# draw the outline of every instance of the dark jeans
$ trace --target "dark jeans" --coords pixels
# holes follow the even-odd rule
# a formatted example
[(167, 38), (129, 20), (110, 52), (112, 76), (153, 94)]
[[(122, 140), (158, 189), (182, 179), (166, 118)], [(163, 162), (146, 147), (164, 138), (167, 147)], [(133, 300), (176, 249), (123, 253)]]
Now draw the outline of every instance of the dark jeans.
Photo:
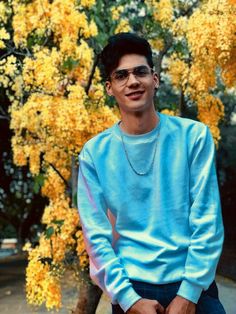
[[(151, 284), (135, 281), (131, 281), (135, 290), (140, 296), (144, 298), (158, 300), (165, 309), (169, 304), (175, 297), (181, 282), (178, 282), (169, 284), (157, 285)], [(202, 293), (197, 304), (196, 310), (196, 314), (226, 314), (225, 310), (219, 300), (218, 295), (218, 289), (214, 280), (213, 282), (207, 290), (202, 292)], [(112, 314), (124, 314), (124, 312), (119, 305), (112, 305)]]

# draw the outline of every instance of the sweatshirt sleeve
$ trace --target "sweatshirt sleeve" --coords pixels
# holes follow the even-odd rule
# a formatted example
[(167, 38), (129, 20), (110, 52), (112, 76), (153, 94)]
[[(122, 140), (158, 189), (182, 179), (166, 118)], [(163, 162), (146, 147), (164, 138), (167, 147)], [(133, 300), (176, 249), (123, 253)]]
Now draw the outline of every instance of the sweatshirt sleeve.
[(215, 165), (215, 146), (210, 132), (207, 126), (202, 126), (201, 132), (196, 140), (193, 148), (190, 154), (189, 167), (190, 165), (190, 199), (191, 205), (190, 209), (189, 224), (191, 235), (182, 283), (177, 294), (195, 303), (197, 303), (202, 291), (207, 289), (214, 279), (217, 266), (222, 249), (224, 235), (221, 210), (218, 186)]
[(136, 302), (141, 298), (134, 290), (124, 269), (119, 259), (112, 248), (112, 227), (107, 215), (107, 205), (99, 181), (93, 161), (88, 151), (84, 148), (79, 157), (79, 171), (77, 196), (79, 213), (83, 231), (86, 247), (91, 263), (96, 271), (93, 279), (100, 287), (100, 288), (110, 296), (112, 303), (118, 303), (125, 312)]

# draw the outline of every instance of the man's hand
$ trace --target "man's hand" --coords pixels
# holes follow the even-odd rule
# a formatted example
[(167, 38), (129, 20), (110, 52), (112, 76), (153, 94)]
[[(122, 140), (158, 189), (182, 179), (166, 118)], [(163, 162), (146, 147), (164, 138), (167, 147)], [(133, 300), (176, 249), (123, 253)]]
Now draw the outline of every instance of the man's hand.
[(161, 304), (157, 301), (155, 300), (151, 300), (143, 298), (139, 300), (125, 313), (130, 314), (165, 314), (164, 309)]
[(196, 304), (182, 297), (177, 295), (172, 301), (167, 308), (165, 312), (165, 314), (195, 314), (196, 312)]

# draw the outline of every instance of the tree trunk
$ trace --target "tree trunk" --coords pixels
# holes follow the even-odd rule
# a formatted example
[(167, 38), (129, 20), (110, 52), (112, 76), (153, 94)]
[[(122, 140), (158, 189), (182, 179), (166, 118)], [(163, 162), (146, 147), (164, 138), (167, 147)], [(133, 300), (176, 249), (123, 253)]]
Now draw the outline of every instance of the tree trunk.
[(84, 281), (80, 284), (79, 291), (79, 296), (77, 304), (75, 309), (72, 314), (95, 314), (98, 305), (102, 294), (102, 290), (97, 286), (90, 282), (86, 282)]
[(72, 202), (72, 206), (77, 207), (77, 202), (76, 198), (77, 194), (77, 188), (78, 170), (78, 163), (76, 161), (76, 157), (74, 156), (72, 156), (71, 173), (71, 187), (72, 197), (71, 195)]
[[(102, 294), (102, 290), (97, 286), (93, 284), (89, 276), (88, 272), (80, 272), (80, 280), (81, 278), (79, 289), (79, 294), (77, 304), (75, 310), (71, 313), (76, 314), (95, 314), (99, 302)], [(75, 157), (73, 155), (72, 160), (72, 170), (71, 179), (72, 201), (72, 205), (76, 207), (77, 206), (76, 202), (78, 169), (78, 165), (77, 165)]]
[(179, 109), (181, 118), (182, 117), (187, 117), (187, 112), (186, 103), (185, 101), (183, 89), (181, 89), (180, 94)]

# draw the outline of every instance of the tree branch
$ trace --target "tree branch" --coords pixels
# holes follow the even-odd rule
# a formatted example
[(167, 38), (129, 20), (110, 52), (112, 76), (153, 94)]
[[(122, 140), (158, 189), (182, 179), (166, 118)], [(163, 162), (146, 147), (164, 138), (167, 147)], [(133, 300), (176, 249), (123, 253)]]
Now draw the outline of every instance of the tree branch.
[(32, 57), (32, 55), (28, 49), (26, 47), (26, 53), (19, 51), (17, 51), (15, 47), (9, 46), (7, 44), (7, 52), (0, 57), (0, 60), (2, 60), (8, 56), (12, 54), (14, 55), (18, 55), (26, 57)]
[(10, 121), (10, 118), (8, 114), (4, 111), (2, 107), (0, 107), (0, 113), (3, 115), (0, 115), (0, 119), (4, 119)]
[(51, 163), (48, 164), (53, 168), (53, 169), (59, 176), (61, 178), (68, 190), (72, 190), (71, 189), (67, 181), (58, 170), (59, 169), (55, 169), (57, 168)]
[(3, 120), (11, 121), (9, 120), (11, 119), (7, 116), (4, 116), (0, 115), (0, 119)]
[(165, 55), (169, 49), (172, 45), (173, 38), (172, 40), (172, 38), (170, 39), (169, 40), (165, 42), (165, 46), (164, 47), (160, 52), (157, 58), (156, 65), (155, 63), (156, 67), (156, 72), (158, 76), (159, 81), (160, 81), (160, 77), (161, 71), (162, 61)]
[(99, 54), (96, 54), (96, 55), (93, 65), (89, 78), (88, 83), (85, 89), (86, 94), (88, 95), (88, 93), (92, 83), (92, 79), (93, 79), (96, 68), (98, 64), (99, 58)]
[(188, 9), (181, 14), (181, 16), (188, 16), (188, 17), (193, 13), (193, 9), (197, 7), (199, 5), (199, 1), (198, 0), (192, 4)]

